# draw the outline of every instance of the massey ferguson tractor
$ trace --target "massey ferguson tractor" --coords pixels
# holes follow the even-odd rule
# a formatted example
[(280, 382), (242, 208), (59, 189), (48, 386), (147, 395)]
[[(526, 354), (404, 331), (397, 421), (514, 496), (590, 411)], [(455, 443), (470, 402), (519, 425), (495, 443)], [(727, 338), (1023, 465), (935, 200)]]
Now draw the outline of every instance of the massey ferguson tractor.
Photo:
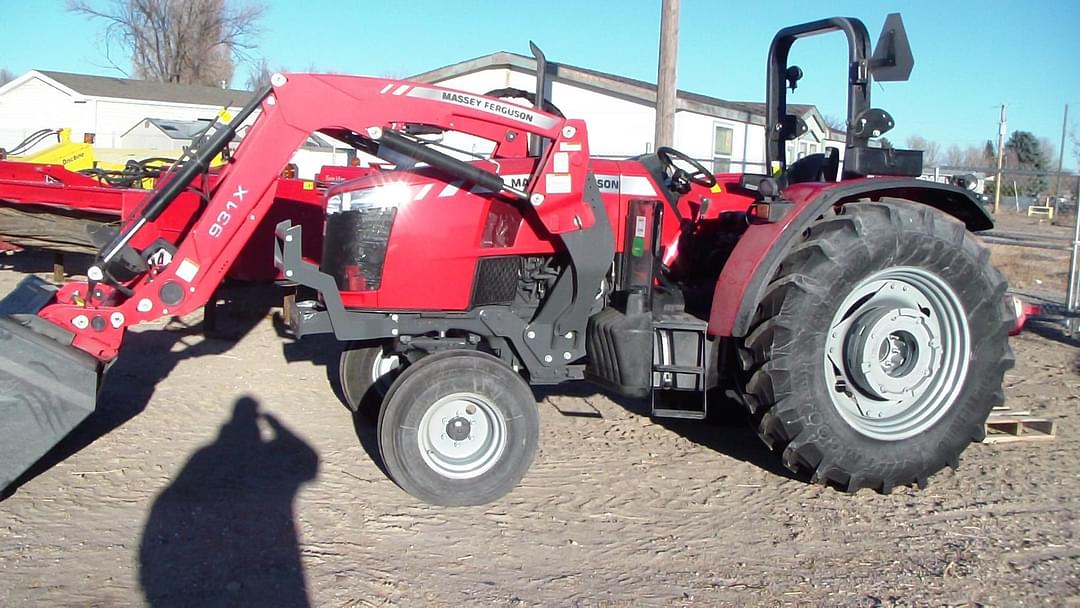
[[(925, 483), (981, 435), (1013, 357), (1006, 338), (1014, 317), (1004, 301), (1006, 283), (974, 233), (993, 225), (971, 190), (920, 180), (922, 153), (871, 145), (894, 125), (889, 113), (870, 106), (871, 81), (906, 80), (913, 64), (902, 24), (894, 14), (872, 53), (865, 25), (856, 19), (834, 18), (782, 29), (770, 47), (767, 90), (767, 174), (717, 174), (669, 146), (626, 160), (590, 159), (587, 124), (562, 114), (544, 98), (545, 62), (537, 50), (537, 93), (505, 89), (481, 96), (413, 82), (337, 75), (277, 74), (229, 124), (219, 124), (102, 245), (86, 276), (55, 286), (30, 276), (0, 303), (0, 489), (9, 484), (94, 410), (102, 377), (120, 350), (126, 327), (167, 316), (184, 315), (204, 306), (268, 210), (278, 173), (311, 132), (323, 132), (394, 167), (327, 188), (321, 260), (303, 256), (303, 225), (287, 220), (277, 225), (274, 262), (298, 294), (286, 316), (296, 337), (331, 333), (342, 344), (341, 385), (349, 408), (377, 414), (380, 453), (392, 480), (420, 500), (443, 505), (483, 504), (509, 493), (526, 473), (537, 450), (539, 417), (531, 386), (589, 380), (618, 395), (650, 399), (652, 416), (701, 419), (720, 394), (744, 404), (758, 433), (792, 472), (851, 491)], [(847, 140), (842, 162), (836, 149), (788, 162), (784, 145), (806, 131), (805, 122), (787, 112), (786, 96), (803, 72), (788, 63), (789, 50), (799, 37), (842, 31), (849, 44)], [(182, 234), (162, 233), (155, 222), (181, 193), (200, 195)], [(469, 158), (446, 145), (450, 134), (485, 141), (491, 153)], [(210, 172), (209, 161), (231, 146), (238, 124), (254, 122), (225, 165)]]

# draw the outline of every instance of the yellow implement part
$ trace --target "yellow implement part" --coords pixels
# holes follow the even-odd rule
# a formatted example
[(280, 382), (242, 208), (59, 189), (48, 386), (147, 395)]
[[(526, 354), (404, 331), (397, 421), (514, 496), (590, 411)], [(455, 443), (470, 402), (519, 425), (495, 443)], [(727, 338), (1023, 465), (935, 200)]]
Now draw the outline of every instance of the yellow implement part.
[[(57, 143), (41, 151), (26, 155), (9, 157), (5, 160), (29, 163), (61, 165), (70, 171), (77, 172), (89, 169), (122, 172), (129, 161), (140, 161), (144, 159), (156, 159), (146, 166), (162, 168), (168, 165), (170, 160), (175, 160), (183, 153), (178, 150), (106, 148), (95, 149), (91, 143), (76, 143), (71, 141), (71, 128), (59, 129)], [(154, 188), (154, 180), (146, 177), (130, 187)], [(211, 167), (219, 167), (225, 163), (223, 156), (219, 153), (210, 163)], [(222, 118), (227, 122), (228, 118), (227, 113)]]
[(9, 160), (32, 163), (61, 165), (72, 171), (78, 171), (94, 167), (94, 157), (92, 144), (84, 143), (76, 143), (71, 141), (71, 132), (69, 128), (59, 129), (59, 142), (44, 150), (25, 156), (10, 157)]

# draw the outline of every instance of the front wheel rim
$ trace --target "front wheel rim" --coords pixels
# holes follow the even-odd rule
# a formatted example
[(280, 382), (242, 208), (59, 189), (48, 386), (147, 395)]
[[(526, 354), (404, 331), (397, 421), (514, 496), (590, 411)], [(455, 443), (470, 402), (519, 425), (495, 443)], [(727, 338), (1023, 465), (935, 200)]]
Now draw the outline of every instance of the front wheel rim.
[(457, 393), (441, 398), (429, 407), (423, 416), (416, 433), (422, 458), (431, 469), (443, 477), (454, 479), (470, 479), (482, 475), (494, 467), (505, 452), (508, 434), (506, 421), (501, 411), (487, 397), (474, 393)]
[(923, 269), (912, 267), (896, 267), (876, 272), (858, 283), (839, 306), (828, 327), (824, 365), (830, 400), (845, 421), (859, 433), (879, 440), (896, 441), (911, 437), (929, 429), (948, 411), (960, 390), (967, 371), (971, 335), (963, 307), (957, 295), (941, 278)]
[(370, 377), (371, 383), (379, 395), (385, 396), (393, 382), (395, 374), (402, 366), (400, 355), (387, 353), (380, 349), (372, 362), (370, 373)]

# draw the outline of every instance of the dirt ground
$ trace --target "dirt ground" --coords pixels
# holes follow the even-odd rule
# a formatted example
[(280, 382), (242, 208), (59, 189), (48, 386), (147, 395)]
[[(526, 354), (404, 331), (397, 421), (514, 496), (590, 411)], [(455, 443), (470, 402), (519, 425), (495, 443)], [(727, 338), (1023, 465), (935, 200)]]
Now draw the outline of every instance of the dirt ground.
[(992, 247), (992, 260), (1010, 279), (1010, 287), (1022, 293), (1046, 295), (1064, 302), (1065, 287), (1067, 283), (1069, 256), (1067, 248), (1073, 236), (1075, 215), (1058, 216), (1053, 222), (1045, 218), (1031, 217), (1003, 209), (995, 218), (995, 233), (1006, 233), (1018, 238), (1053, 244), (1063, 249), (1050, 249), (1010, 246), (997, 244)]
[[(197, 316), (134, 330), (103, 388), (98, 411), (45, 459), (48, 463), (0, 505), (0, 606), (408, 606), (427, 605), (598, 606), (681, 605), (854, 606), (990, 605), (995, 606), (1080, 606), (1080, 344), (1043, 325), (1013, 339), (1018, 365), (1006, 377), (1008, 405), (1056, 420), (1059, 437), (1049, 442), (972, 445), (957, 470), (937, 474), (926, 491), (900, 487), (887, 497), (867, 491), (852, 495), (792, 479), (733, 410), (708, 424), (651, 421), (643, 403), (618, 401), (581, 387), (539, 395), (542, 425), (539, 457), (520, 487), (494, 505), (461, 509), (427, 507), (398, 489), (380, 470), (372, 424), (350, 417), (327, 382), (337, 356), (332, 342), (286, 340), (271, 309), (272, 289), (229, 290), (218, 321), (223, 337), (203, 338)], [(24, 253), (0, 258), (0, 293), (6, 293), (24, 273), (48, 271), (49, 258)]]

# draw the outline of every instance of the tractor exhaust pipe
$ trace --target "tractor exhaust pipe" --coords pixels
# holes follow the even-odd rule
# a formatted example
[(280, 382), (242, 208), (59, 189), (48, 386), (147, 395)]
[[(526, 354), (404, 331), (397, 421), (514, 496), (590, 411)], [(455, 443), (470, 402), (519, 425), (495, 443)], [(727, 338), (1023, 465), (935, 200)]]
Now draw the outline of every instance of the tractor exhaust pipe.
[[(539, 111), (544, 112), (544, 100), (547, 99), (547, 64), (546, 57), (540, 48), (532, 41), (529, 42), (530, 49), (533, 54), (536, 64), (536, 87), (534, 108)], [(542, 157), (544, 152), (543, 147), (543, 142), (541, 138), (535, 137), (530, 142), (530, 150), (529, 152), (531, 156)]]

